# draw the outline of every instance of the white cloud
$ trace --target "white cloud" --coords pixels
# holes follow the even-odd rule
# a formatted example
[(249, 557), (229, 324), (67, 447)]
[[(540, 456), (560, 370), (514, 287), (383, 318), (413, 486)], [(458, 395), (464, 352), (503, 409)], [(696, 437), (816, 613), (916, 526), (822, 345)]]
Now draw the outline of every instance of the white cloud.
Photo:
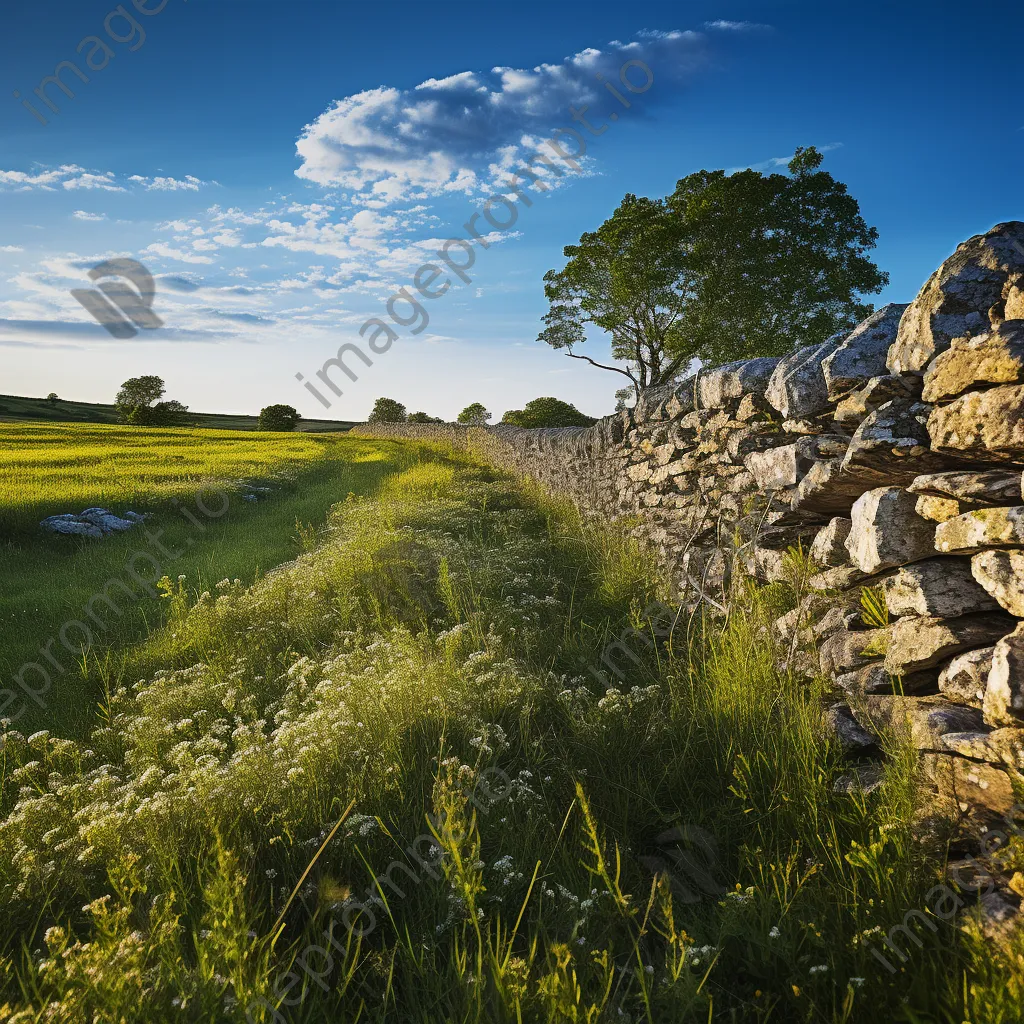
[(72, 215), (75, 218), (84, 221), (94, 222), (106, 220), (106, 214), (96, 214), (81, 210), (75, 210)]
[[(480, 176), (496, 161), (512, 162), (519, 154), (524, 136), (534, 132), (547, 139), (557, 127), (571, 125), (569, 108), (593, 107), (587, 118), (594, 124), (616, 101), (603, 89), (602, 80), (626, 92), (619, 75), (627, 61), (645, 62), (659, 83), (658, 97), (667, 98), (674, 84), (706, 61), (707, 37), (698, 32), (643, 32), (632, 43), (612, 42), (604, 50), (586, 49), (555, 64), (542, 64), (530, 69), (496, 67), (487, 72), (468, 71), (425, 81), (410, 91), (384, 86), (355, 94), (338, 101), (304, 129), (296, 148), (302, 164), (295, 174), (324, 186), (341, 186), (356, 190), (350, 201), (377, 208), (401, 198), (420, 198), (452, 192), (472, 192), (480, 187)], [(626, 71), (635, 86), (644, 85), (644, 71), (636, 65)]]
[(22, 247), (14, 245), (2, 245), (0, 248), (0, 252), (12, 253), (23, 252), (24, 250)]
[(148, 191), (177, 191), (182, 190), (197, 191), (204, 186), (217, 183), (202, 180), (192, 175), (186, 175), (183, 180), (170, 177), (148, 177), (137, 175), (131, 175), (128, 180), (143, 187)]
[(148, 254), (189, 263), (204, 264), (211, 264), (215, 261), (208, 256), (204, 256), (171, 247), (163, 243), (158, 242), (150, 245), (143, 251)]
[(745, 21), (716, 20), (705, 23), (704, 28), (711, 30), (742, 32), (754, 32), (773, 31), (772, 26), (764, 24)]

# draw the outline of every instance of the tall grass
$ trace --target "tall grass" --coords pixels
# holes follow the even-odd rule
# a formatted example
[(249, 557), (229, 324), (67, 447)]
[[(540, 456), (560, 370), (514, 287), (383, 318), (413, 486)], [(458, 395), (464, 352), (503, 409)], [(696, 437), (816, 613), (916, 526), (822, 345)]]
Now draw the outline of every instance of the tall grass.
[[(897, 746), (882, 790), (853, 798), (833, 792), (844, 758), (821, 724), (820, 687), (777, 671), (765, 629), (794, 599), (790, 588), (738, 589), (727, 622), (654, 616), (653, 567), (636, 546), (581, 520), (573, 510), (455, 454), (420, 447), (419, 462), (390, 477), (373, 496), (351, 496), (336, 509), (323, 544), (248, 588), (227, 581), (192, 601), (169, 581), (170, 621), (137, 652), (137, 671), (111, 692), (89, 744), (9, 734), (4, 743), (0, 899), (5, 919), (0, 1008), (12, 1021), (627, 1021), (1011, 1021), (1019, 968), (978, 961), (978, 945), (951, 925), (925, 932), (895, 977), (870, 956), (869, 944), (925, 901), (943, 854), (913, 839), (913, 761)], [(601, 658), (609, 642), (629, 636), (634, 657)]]

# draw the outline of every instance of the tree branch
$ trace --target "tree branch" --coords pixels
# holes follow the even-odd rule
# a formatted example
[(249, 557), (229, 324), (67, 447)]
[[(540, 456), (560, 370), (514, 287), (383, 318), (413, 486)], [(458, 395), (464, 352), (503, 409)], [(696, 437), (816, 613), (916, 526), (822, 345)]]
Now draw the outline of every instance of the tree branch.
[(587, 356), (574, 354), (571, 351), (566, 353), (569, 357), (584, 360), (596, 367), (620, 373), (632, 381), (635, 386), (638, 383), (633, 374), (627, 370), (624, 370), (618, 367), (601, 364)]

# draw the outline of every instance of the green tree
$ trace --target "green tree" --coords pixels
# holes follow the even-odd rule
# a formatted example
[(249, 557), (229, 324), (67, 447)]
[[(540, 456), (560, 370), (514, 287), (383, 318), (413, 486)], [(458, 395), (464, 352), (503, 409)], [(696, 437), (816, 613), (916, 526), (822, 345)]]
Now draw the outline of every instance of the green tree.
[[(611, 217), (594, 232), (583, 234), (578, 245), (565, 247), (566, 267), (545, 274), (545, 293), (550, 305), (539, 340), (596, 366), (625, 375), (635, 390), (670, 382), (696, 358), (710, 365), (760, 355), (779, 355), (797, 346), (818, 343), (839, 330), (851, 328), (873, 310), (858, 297), (880, 291), (889, 280), (866, 255), (877, 244), (877, 229), (868, 227), (845, 185), (819, 169), (823, 156), (812, 147), (798, 149), (786, 173), (701, 171), (681, 179), (671, 195), (660, 201), (627, 195)], [(573, 350), (585, 343), (588, 324), (610, 334), (612, 355), (627, 366), (604, 365)]]
[(477, 401), (469, 405), (458, 414), (457, 422), (461, 424), (479, 426), (483, 426), (492, 418), (492, 414), (486, 410), (485, 406)]
[(115, 399), (115, 407), (121, 421), (130, 425), (151, 426), (171, 426), (183, 424), (189, 408), (176, 400), (159, 401), (165, 392), (164, 382), (160, 377), (149, 375), (130, 379), (122, 385)]
[(274, 404), (261, 409), (258, 419), (258, 429), (262, 431), (275, 431), (286, 432), (295, 430), (301, 418), (299, 412), (292, 406), (285, 404)]
[(50, 392), (47, 396), (47, 401), (49, 401), (52, 406), (55, 406), (60, 399), (56, 392)]
[(406, 422), (406, 407), (401, 403), (395, 400), (381, 397), (376, 400), (367, 422), (372, 423)]
[(412, 423), (428, 424), (433, 423), (442, 423), (446, 421), (438, 417), (432, 417), (428, 414), (419, 410), (408, 415), (407, 422)]
[(541, 397), (528, 402), (522, 410), (509, 410), (503, 415), (502, 423), (525, 428), (582, 426), (592, 425), (597, 420), (582, 413), (571, 404), (552, 397)]

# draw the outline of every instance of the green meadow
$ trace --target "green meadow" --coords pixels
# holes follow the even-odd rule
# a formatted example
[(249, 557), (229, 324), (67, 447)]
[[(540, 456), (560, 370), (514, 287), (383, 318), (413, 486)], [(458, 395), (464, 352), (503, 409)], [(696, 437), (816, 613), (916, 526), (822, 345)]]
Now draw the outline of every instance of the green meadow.
[[(425, 444), (323, 438), (319, 455), (303, 463), (286, 436), (266, 438), (260, 473), (290, 482), (264, 503), (232, 510), (170, 572), (151, 616), (99, 656), (83, 655), (80, 710), (36, 732), (21, 722), (4, 736), (0, 773), (0, 1019), (26, 1022), (498, 1022), (913, 1022), (1005, 1024), (1021, 1019), (1021, 951), (984, 946), (965, 913), (896, 935), (903, 959), (881, 944), (938, 882), (946, 853), (941, 837), (919, 838), (914, 753), (892, 736), (884, 783), (871, 795), (835, 791), (849, 763), (822, 719), (822, 687), (777, 669), (764, 630), (799, 594), (809, 567), (794, 555), (790, 582), (757, 591), (738, 581), (726, 619), (710, 621), (671, 605), (650, 559), (630, 541), (463, 452)], [(9, 543), (40, 587), (35, 616), (70, 606), (57, 566), (77, 566), (82, 593), (98, 577), (101, 546)], [(191, 480), (162, 478), (163, 496), (187, 494), (205, 474), (226, 481), (243, 470), (227, 447)], [(170, 511), (155, 500), (160, 524), (172, 535)]]

